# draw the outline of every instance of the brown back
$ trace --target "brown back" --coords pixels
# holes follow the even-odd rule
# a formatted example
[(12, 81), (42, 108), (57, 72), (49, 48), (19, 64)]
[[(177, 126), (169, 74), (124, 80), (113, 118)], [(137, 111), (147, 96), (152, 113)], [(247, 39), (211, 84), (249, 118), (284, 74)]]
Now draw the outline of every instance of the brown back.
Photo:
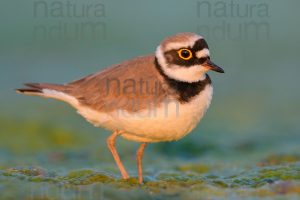
[(147, 55), (149, 56), (138, 57), (110, 67), (100, 72), (85, 77), (67, 84), (71, 89), (70, 94), (78, 99), (82, 104), (97, 110), (107, 112), (119, 109), (126, 110), (130, 112), (135, 112), (142, 109), (150, 108), (161, 103), (161, 102), (168, 97), (167, 86), (163, 84), (163, 77), (160, 75), (155, 66), (155, 55)]

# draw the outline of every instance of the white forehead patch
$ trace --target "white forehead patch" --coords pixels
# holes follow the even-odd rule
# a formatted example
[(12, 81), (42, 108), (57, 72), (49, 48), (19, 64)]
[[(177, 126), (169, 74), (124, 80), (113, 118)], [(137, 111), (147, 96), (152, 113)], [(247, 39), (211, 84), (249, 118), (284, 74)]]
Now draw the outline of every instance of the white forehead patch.
[(185, 48), (192, 47), (195, 43), (197, 40), (202, 39), (203, 39), (203, 37), (198, 35), (196, 35), (194, 36), (189, 38), (187, 41), (183, 42), (174, 42), (170, 43), (165, 46), (165, 51), (169, 51), (175, 49)]
[(205, 48), (201, 50), (196, 52), (196, 57), (198, 58), (202, 58), (210, 56), (209, 50), (206, 48)]
[(206, 73), (208, 70), (204, 67), (200, 65), (190, 66), (180, 66), (172, 64), (168, 64), (161, 49), (161, 45), (160, 47), (159, 45), (156, 51), (156, 56), (157, 60), (161, 67), (163, 72), (169, 77), (176, 80), (186, 82), (191, 82), (189, 83), (195, 82), (206, 79)]

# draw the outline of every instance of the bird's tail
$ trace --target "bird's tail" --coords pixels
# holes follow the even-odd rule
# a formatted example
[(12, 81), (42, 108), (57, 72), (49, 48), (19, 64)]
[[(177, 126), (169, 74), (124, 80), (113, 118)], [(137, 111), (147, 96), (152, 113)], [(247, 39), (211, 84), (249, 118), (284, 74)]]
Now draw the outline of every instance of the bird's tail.
[(46, 83), (27, 83), (23, 84), (27, 87), (16, 89), (16, 92), (23, 94), (35, 96), (39, 96), (47, 98), (51, 98), (59, 100), (64, 101), (74, 106), (76, 106), (78, 102), (76, 98), (70, 95), (71, 87), (67, 85), (52, 84)]

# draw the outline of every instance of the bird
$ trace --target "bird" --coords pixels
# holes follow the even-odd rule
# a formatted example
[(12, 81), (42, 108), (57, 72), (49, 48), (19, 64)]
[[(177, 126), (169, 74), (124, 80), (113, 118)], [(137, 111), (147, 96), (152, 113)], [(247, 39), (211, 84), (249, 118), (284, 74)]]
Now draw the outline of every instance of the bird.
[(109, 130), (112, 134), (106, 140), (109, 149), (121, 173), (122, 179), (128, 179), (129, 176), (120, 158), (116, 148), (116, 138), (120, 136), (127, 140), (140, 143), (136, 153), (136, 158), (139, 184), (143, 184), (143, 174), (142, 161), (145, 148), (149, 143), (177, 141), (185, 136), (193, 130), (203, 117), (211, 103), (213, 92), (212, 82), (207, 72), (212, 71), (224, 73), (223, 69), (212, 62), (208, 45), (204, 37), (192, 32), (183, 32), (169, 36), (162, 40), (152, 54), (136, 57), (105, 68), (106, 69), (65, 84), (33, 83), (25, 83), (25, 87), (15, 90), (19, 93), (55, 99), (66, 102), (76, 109), (78, 113), (95, 126)]

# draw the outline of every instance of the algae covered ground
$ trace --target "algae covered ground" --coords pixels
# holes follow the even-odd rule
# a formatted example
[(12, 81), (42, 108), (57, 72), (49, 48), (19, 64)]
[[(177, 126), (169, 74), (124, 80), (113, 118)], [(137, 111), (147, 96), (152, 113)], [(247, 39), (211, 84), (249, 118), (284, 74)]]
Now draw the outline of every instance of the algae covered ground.
[[(219, 132), (209, 133), (209, 123), (196, 129), (193, 133), (179, 142), (151, 144), (146, 150), (144, 161), (144, 174), (145, 182), (142, 186), (138, 184), (134, 157), (137, 144), (119, 139), (117, 144), (123, 161), (132, 177), (128, 180), (121, 180), (118, 170), (106, 147), (105, 139), (109, 133), (97, 128), (92, 128), (76, 115), (68, 121), (78, 121), (74, 124), (63, 125), (56, 119), (50, 119), (37, 117), (36, 121), (31, 120), (17, 121), (6, 120), (2, 117), (1, 130), (0, 191), (1, 199), (192, 199), (300, 199), (300, 169), (299, 134), (273, 134), (272, 140), (268, 137), (269, 133), (252, 134), (243, 136), (228, 132)], [(66, 114), (74, 114), (71, 109), (61, 107)], [(48, 113), (52, 117), (59, 111), (51, 111), (51, 104)], [(63, 106), (59, 102), (52, 106)]]

